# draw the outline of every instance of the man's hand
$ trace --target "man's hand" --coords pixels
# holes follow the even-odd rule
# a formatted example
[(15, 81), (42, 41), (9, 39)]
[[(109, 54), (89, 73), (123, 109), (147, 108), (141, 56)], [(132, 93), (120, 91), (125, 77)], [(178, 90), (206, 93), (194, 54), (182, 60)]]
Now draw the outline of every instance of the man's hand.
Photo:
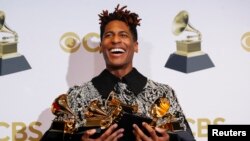
[[(136, 141), (169, 141), (169, 136), (166, 130), (166, 129), (157, 128), (157, 127), (154, 129), (148, 124), (144, 122), (142, 124), (144, 128), (148, 131), (149, 135), (148, 137), (136, 124), (133, 124), (134, 129), (133, 132), (136, 138)], [(159, 137), (157, 134), (158, 132), (160, 135)]]
[(116, 141), (123, 136), (124, 129), (122, 129), (122, 128), (115, 131), (115, 130), (118, 126), (119, 125), (115, 124), (111, 126), (98, 138), (96, 139), (91, 139), (90, 136), (94, 134), (96, 131), (96, 129), (92, 129), (85, 131), (82, 137), (82, 141)]

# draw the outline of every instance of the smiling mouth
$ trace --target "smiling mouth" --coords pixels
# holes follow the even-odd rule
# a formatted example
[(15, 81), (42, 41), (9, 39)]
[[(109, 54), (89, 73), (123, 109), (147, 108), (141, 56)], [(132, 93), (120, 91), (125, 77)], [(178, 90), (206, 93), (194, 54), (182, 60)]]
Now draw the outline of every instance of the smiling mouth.
[(109, 51), (113, 54), (120, 54), (125, 53), (125, 50), (121, 48), (114, 48)]

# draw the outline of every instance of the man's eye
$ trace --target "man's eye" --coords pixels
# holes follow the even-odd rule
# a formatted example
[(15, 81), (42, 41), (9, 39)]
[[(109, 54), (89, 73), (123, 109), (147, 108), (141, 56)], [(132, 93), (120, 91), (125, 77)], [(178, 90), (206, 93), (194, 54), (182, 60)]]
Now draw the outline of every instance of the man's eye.
[(110, 37), (113, 35), (109, 33), (104, 35), (105, 38)]
[(121, 34), (121, 37), (128, 37), (128, 35), (126, 34)]

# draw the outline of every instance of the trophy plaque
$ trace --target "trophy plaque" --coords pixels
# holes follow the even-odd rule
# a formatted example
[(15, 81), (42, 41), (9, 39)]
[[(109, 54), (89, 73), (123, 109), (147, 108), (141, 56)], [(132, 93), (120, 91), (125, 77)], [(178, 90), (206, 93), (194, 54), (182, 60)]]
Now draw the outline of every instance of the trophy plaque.
[(213, 63), (207, 54), (201, 51), (201, 33), (193, 27), (191, 26), (189, 22), (188, 13), (185, 11), (181, 11), (175, 18), (173, 22), (173, 33), (174, 35), (178, 35), (184, 31), (192, 32), (196, 34), (191, 36), (192, 35), (187, 36), (187, 39), (178, 41), (176, 41), (176, 46), (177, 50), (175, 53), (171, 54), (167, 61), (165, 65), (166, 68), (168, 68), (182, 72), (187, 73), (188, 73), (209, 68), (214, 67)]
[(13, 73), (20, 71), (26, 70), (31, 68), (25, 57), (17, 52), (17, 48), (18, 36), (16, 32), (12, 30), (6, 25), (5, 20), (5, 15), (3, 11), (0, 11), (0, 53), (0, 76), (8, 74)]

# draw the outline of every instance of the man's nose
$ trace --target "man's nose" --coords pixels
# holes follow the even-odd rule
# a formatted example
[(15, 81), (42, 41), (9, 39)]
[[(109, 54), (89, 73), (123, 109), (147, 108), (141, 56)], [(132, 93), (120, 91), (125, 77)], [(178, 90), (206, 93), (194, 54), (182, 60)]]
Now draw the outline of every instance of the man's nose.
[(118, 43), (121, 42), (121, 38), (117, 35), (114, 35), (112, 39), (113, 44), (114, 43)]

